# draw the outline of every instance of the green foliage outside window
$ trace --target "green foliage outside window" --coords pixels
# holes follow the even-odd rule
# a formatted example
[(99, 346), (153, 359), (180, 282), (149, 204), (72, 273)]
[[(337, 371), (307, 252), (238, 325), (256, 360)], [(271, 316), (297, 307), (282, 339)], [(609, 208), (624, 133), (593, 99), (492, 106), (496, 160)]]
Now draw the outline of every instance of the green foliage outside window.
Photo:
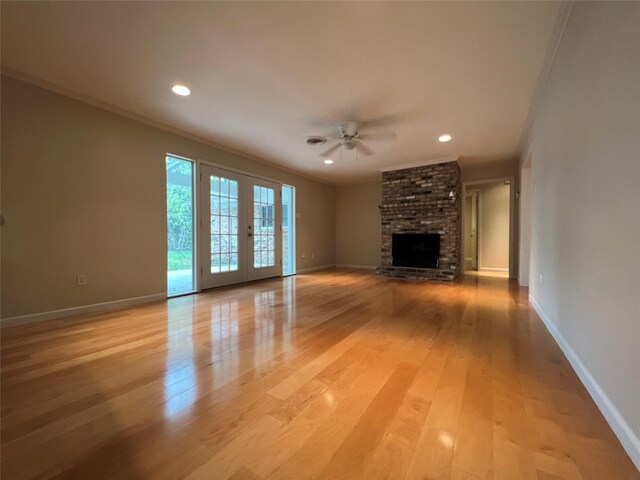
[(190, 162), (174, 159), (167, 157), (167, 173), (168, 177), (167, 192), (167, 207), (168, 247), (169, 253), (168, 257), (169, 271), (192, 268), (193, 227), (192, 175), (192, 166)]

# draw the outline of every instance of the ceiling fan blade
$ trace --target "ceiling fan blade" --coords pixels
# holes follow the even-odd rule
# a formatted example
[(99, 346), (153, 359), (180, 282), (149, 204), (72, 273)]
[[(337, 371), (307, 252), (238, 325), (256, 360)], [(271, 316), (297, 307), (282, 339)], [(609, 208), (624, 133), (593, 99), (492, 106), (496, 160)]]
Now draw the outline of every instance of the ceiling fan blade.
[(323, 157), (327, 157), (333, 153), (335, 151), (341, 147), (341, 143), (337, 143), (337, 144), (325, 151), (320, 153), (319, 156)]
[(365, 156), (369, 156), (375, 153), (374, 151), (363, 143), (362, 142), (358, 142), (357, 147), (359, 152), (363, 153)]
[(395, 140), (398, 136), (393, 132), (390, 131), (388, 132), (370, 133), (359, 135), (358, 136), (359, 139), (369, 141), (374, 140)]

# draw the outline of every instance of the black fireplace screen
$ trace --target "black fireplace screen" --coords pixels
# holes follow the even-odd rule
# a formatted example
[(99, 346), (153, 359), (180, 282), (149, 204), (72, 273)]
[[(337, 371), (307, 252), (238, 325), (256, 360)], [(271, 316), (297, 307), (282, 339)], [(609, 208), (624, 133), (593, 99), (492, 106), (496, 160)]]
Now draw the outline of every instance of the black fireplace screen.
[(392, 265), (402, 267), (425, 268), (438, 268), (438, 264), (440, 249), (440, 234), (392, 234)]

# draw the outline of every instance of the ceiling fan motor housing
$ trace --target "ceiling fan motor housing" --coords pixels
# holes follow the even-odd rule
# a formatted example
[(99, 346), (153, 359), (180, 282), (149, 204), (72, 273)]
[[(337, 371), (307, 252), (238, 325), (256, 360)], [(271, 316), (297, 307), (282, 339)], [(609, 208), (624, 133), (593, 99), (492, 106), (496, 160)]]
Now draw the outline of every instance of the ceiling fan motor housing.
[(346, 122), (339, 125), (338, 129), (342, 137), (345, 139), (353, 138), (357, 136), (358, 134), (359, 125), (354, 122)]

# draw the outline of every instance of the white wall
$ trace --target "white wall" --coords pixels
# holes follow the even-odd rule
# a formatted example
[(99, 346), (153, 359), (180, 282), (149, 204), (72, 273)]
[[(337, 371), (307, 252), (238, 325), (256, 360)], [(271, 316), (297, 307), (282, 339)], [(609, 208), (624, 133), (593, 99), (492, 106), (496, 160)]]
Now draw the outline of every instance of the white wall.
[(520, 286), (529, 286), (530, 249), (531, 229), (531, 167), (526, 167), (521, 170), (520, 180), (519, 211), (519, 267), (518, 278)]
[(486, 161), (481, 158), (460, 156), (461, 172), (461, 180), (464, 182), (480, 181), (489, 179), (509, 177), (516, 177), (518, 173), (518, 157), (510, 158), (511, 159)]
[[(28, 84), (2, 76), (2, 214), (6, 221), (2, 228), (1, 307), (4, 318), (166, 293), (166, 189), (165, 156), (168, 152), (189, 158), (206, 160), (276, 179), (296, 187), (297, 225), (297, 269), (335, 264), (335, 187), (189, 139)], [(78, 272), (88, 274), (88, 286), (76, 286), (75, 276)]]
[(530, 294), (540, 312), (625, 447), (640, 468), (640, 316), (640, 99), (640, 2), (576, 2), (541, 96), (526, 151), (532, 145), (532, 183), (533, 195)]

